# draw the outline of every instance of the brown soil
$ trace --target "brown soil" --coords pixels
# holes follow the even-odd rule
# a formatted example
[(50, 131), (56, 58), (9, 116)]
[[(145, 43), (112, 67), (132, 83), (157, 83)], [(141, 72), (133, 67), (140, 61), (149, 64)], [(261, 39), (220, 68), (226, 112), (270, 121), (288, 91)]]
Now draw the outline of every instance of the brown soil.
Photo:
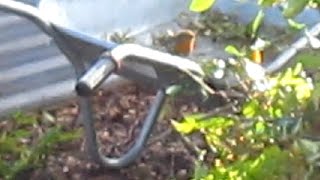
[[(157, 124), (154, 129), (145, 149), (132, 165), (126, 168), (115, 170), (111, 170), (93, 163), (89, 160), (88, 155), (85, 151), (84, 138), (79, 140), (61, 145), (55, 151), (55, 153), (49, 156), (45, 167), (40, 169), (35, 170), (28, 174), (29, 179), (56, 179), (62, 180), (66, 179), (85, 180), (98, 180), (102, 179), (115, 180), (134, 180), (139, 179), (150, 180), (157, 179), (161, 180), (178, 179), (182, 180), (191, 178), (193, 173), (193, 164), (195, 156), (184, 144), (179, 134), (173, 130), (169, 119), (180, 119), (184, 113), (188, 113), (197, 112), (201, 109), (191, 101), (185, 102), (169, 101), (171, 105), (166, 106), (162, 118), (158, 120)], [(132, 145), (151, 104), (154, 97), (155, 92), (146, 88), (142, 88), (135, 85), (127, 85), (114, 92), (99, 92), (93, 98), (96, 111), (96, 122), (97, 136), (104, 145), (103, 150), (108, 155), (119, 155)], [(57, 110), (48, 111), (55, 119), (55, 123), (61, 124), (67, 129), (72, 129), (77, 127), (81, 127), (81, 123), (75, 121), (78, 111), (77, 103), (71, 103)], [(26, 175), (21, 179), (26, 179)]]

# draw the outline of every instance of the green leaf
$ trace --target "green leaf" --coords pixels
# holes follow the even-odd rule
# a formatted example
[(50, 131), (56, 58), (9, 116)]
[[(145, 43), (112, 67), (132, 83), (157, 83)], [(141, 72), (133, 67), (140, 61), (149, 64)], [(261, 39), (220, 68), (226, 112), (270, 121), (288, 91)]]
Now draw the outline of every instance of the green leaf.
[(4, 160), (3, 162), (0, 158), (0, 178), (3, 177), (6, 179), (7, 179), (7, 176), (11, 174), (11, 169), (9, 165), (7, 165), (7, 164)]
[(263, 150), (263, 152), (257, 159), (250, 163), (250, 169), (248, 169), (248, 175), (254, 179), (264, 179), (267, 177), (270, 179), (279, 179), (279, 176), (287, 172), (288, 166), (290, 165), (288, 161), (290, 159), (289, 154), (288, 152), (280, 150), (277, 146), (273, 146)]
[(260, 121), (255, 124), (255, 129), (256, 133), (261, 134), (265, 132), (266, 128), (265, 123)]
[(274, 113), (274, 117), (277, 118), (283, 117), (283, 110), (280, 108), (276, 108), (278, 109), (275, 109)]
[(42, 137), (37, 145), (34, 150), (36, 152), (39, 154), (47, 154), (53, 147), (55, 145), (59, 143), (60, 143), (73, 140), (81, 136), (80, 135), (81, 130), (79, 129), (75, 130), (71, 132), (64, 132), (61, 127), (53, 127), (55, 128), (50, 128), (48, 132)]
[(303, 67), (302, 63), (297, 63), (293, 70), (293, 75), (297, 76), (298, 75), (302, 72), (303, 68)]
[(309, 0), (288, 0), (288, 7), (284, 9), (283, 14), (284, 17), (287, 18), (292, 18), (296, 16), (301, 12), (302, 12), (307, 4), (308, 4)]
[(276, 0), (259, 0), (258, 3), (260, 5), (265, 7), (270, 6), (271, 6), (276, 2), (278, 1)]
[(302, 23), (299, 23), (290, 18), (287, 20), (287, 21), (290, 27), (291, 27), (297, 30), (301, 30), (301, 29), (305, 28), (306, 25)]
[(251, 118), (258, 114), (260, 106), (259, 107), (259, 102), (256, 100), (252, 100), (247, 103), (243, 105), (243, 111), (242, 111), (244, 116), (248, 118)]
[(18, 139), (17, 138), (9, 137), (4, 138), (6, 139), (1, 139), (0, 142), (0, 153), (18, 153), (22, 151), (23, 150), (19, 145)]
[(37, 123), (37, 122), (36, 118), (30, 115), (27, 115), (23, 113), (19, 112), (18, 112), (14, 114), (13, 117), (18, 125), (33, 125)]
[(27, 138), (31, 136), (32, 134), (32, 132), (28, 130), (22, 129), (18, 129), (20, 130), (16, 130), (12, 132), (12, 136), (16, 138)]
[(229, 45), (225, 48), (225, 51), (230, 54), (234, 55), (238, 57), (244, 57), (245, 55), (245, 53), (238, 50), (235, 46)]
[(227, 117), (210, 117), (212, 118), (205, 119), (200, 121), (198, 126), (200, 127), (198, 128), (207, 128), (214, 129), (223, 128), (223, 129), (228, 127), (234, 125), (234, 121), (231, 119)]
[(247, 32), (253, 40), (257, 35), (258, 31), (261, 26), (261, 25), (263, 22), (264, 17), (264, 13), (263, 10), (260, 10), (257, 14), (255, 18), (250, 22), (247, 28), (248, 28)]
[(35, 167), (35, 165), (29, 162), (28, 159), (21, 159), (17, 161), (16, 160), (13, 166), (11, 168), (11, 172), (8, 176), (8, 179), (17, 179), (17, 176), (22, 172), (25, 170), (30, 169), (34, 167)]
[(199, 180), (204, 178), (208, 175), (209, 171), (207, 167), (202, 164), (201, 162), (197, 161), (195, 164), (194, 176), (194, 180)]
[(179, 132), (183, 134), (188, 134), (192, 132), (197, 126), (197, 125), (194, 119), (190, 119), (192, 120), (182, 122), (178, 122), (173, 120), (171, 122), (175, 129)]
[(215, 0), (192, 0), (192, 1), (189, 7), (189, 10), (195, 12), (202, 12), (207, 10), (214, 4)]
[(82, 134), (82, 129), (79, 128), (71, 131), (64, 132), (61, 132), (58, 138), (58, 143), (69, 142), (76, 139), (80, 138)]

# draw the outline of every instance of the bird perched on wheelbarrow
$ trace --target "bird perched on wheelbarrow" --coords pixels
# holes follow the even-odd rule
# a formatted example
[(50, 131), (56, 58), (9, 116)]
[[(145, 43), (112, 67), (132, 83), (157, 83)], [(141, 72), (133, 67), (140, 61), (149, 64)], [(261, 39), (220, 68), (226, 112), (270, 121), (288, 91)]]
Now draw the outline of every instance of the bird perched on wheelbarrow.
[(164, 47), (169, 53), (180, 56), (187, 56), (191, 55), (195, 48), (196, 40), (196, 34), (194, 31), (187, 29), (183, 29), (176, 32), (168, 31), (163, 35), (159, 36), (161, 37), (156, 37), (154, 44), (156, 44), (156, 46)]
[(177, 33), (174, 38), (174, 42), (173, 53), (174, 53), (178, 55), (187, 56), (191, 54), (194, 50), (195, 49), (196, 37), (196, 33), (191, 30), (185, 29), (187, 30), (183, 30)]

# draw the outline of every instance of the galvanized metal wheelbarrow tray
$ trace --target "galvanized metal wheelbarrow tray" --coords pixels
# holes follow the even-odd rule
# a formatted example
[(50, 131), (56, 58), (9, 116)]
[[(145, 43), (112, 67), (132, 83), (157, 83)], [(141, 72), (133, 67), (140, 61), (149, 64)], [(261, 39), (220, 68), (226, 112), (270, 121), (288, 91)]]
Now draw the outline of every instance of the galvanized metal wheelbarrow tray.
[[(204, 79), (204, 73), (198, 64), (190, 60), (158, 51), (135, 44), (116, 44), (111, 42), (103, 41), (97, 39), (77, 31), (60, 26), (43, 17), (38, 9), (29, 5), (19, 2), (11, 0), (0, 0), (0, 10), (8, 13), (12, 13), (25, 18), (32, 22), (53, 40), (57, 47), (65, 56), (72, 66), (76, 75), (75, 83), (66, 80), (63, 85), (57, 86), (52, 85), (50, 95), (53, 100), (56, 94), (61, 94), (62, 86), (73, 86), (73, 90), (77, 96), (80, 108), (79, 118), (81, 119), (84, 126), (88, 150), (89, 154), (93, 160), (110, 168), (119, 168), (127, 166), (134, 161), (142, 150), (158, 117), (167, 96), (167, 88), (173, 85), (178, 84), (187, 80), (197, 84)], [(90, 100), (90, 96), (105, 80), (110, 78), (112, 76), (119, 81), (122, 77), (140, 83), (150, 85), (158, 89), (156, 96), (144, 123), (142, 129), (133, 146), (127, 153), (118, 158), (108, 158), (99, 151), (99, 144), (96, 138), (96, 133), (93, 125), (94, 121), (92, 107)], [(297, 52), (305, 47), (309, 41), (308, 37), (303, 37), (297, 41), (286, 51), (270, 64), (265, 65), (267, 72), (271, 73), (276, 71), (283, 67)], [(0, 102), (1, 106), (0, 108), (2, 115), (13, 110), (7, 107), (14, 107), (14, 101), (2, 98)], [(320, 31), (320, 23), (309, 31), (312, 36), (318, 35)], [(1, 59), (1, 61), (10, 61), (10, 59)], [(28, 107), (19, 106), (22, 108), (28, 109)], [(57, 102), (62, 99), (57, 98)], [(28, 71), (27, 67), (24, 71)], [(0, 87), (0, 90), (5, 87)], [(0, 73), (4, 71), (3, 68)]]

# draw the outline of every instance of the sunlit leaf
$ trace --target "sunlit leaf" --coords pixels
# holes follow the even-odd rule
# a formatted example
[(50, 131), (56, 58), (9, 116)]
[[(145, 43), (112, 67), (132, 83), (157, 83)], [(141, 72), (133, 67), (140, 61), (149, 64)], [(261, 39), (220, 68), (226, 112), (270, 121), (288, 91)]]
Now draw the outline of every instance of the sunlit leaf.
[(251, 118), (255, 116), (258, 112), (260, 108), (259, 103), (257, 100), (252, 100), (250, 101), (243, 106), (243, 111), (242, 111), (244, 116), (248, 118)]
[(258, 3), (259, 5), (267, 7), (265, 6), (271, 6), (276, 2), (278, 1), (276, 0), (259, 0)]
[(304, 10), (305, 6), (308, 4), (309, 0), (288, 0), (288, 7), (284, 9), (283, 13), (284, 17), (288, 18), (292, 18), (299, 14), (300, 12)]
[(265, 123), (260, 121), (261, 122), (257, 122), (255, 125), (255, 129), (256, 133), (261, 134), (265, 132), (266, 128)]
[[(293, 70), (291, 67), (289, 68), (284, 72), (281, 80), (286, 81), (290, 80), (289, 81), (292, 79), (293, 75)], [(287, 84), (286, 82), (285, 84)]]
[(225, 48), (225, 51), (230, 54), (238, 57), (242, 57), (246, 55), (245, 54), (244, 52), (240, 52), (235, 46), (229, 45)]
[(298, 75), (302, 72), (303, 68), (302, 63), (297, 63), (295, 67), (294, 66), (293, 75), (297, 76)]
[(277, 118), (283, 117), (283, 112), (280, 108), (276, 108), (278, 109), (275, 109), (274, 114), (276, 119)]
[(292, 19), (288, 19), (287, 21), (290, 27), (291, 27), (297, 30), (301, 30), (301, 29), (305, 28), (306, 25), (302, 23), (299, 23), (295, 21)]
[(252, 39), (256, 37), (259, 29), (261, 26), (263, 22), (264, 17), (264, 13), (263, 10), (260, 10), (257, 14), (255, 18), (248, 24), (248, 28), (247, 32), (250, 36)]
[(306, 85), (306, 81), (302, 78), (295, 78), (291, 77), (287, 77), (282, 79), (281, 78), (280, 83), (284, 86), (282, 87), (289, 86), (293, 86), (297, 87), (298, 86), (302, 86)]
[(296, 98), (301, 102), (308, 99), (310, 96), (311, 98), (311, 93), (312, 93), (308, 85), (309, 84), (303, 84), (299, 86), (298, 85), (295, 89), (296, 93)]
[(232, 119), (225, 117), (213, 117), (211, 118), (210, 118), (203, 120), (200, 122), (199, 123), (200, 128), (210, 128), (214, 130), (215, 132), (217, 129), (226, 128), (230, 126), (234, 125), (234, 121)]
[(215, 0), (192, 0), (192, 1), (189, 7), (189, 10), (195, 12), (202, 12), (207, 10), (214, 4)]
[(186, 121), (184, 122), (179, 122), (172, 120), (171, 122), (174, 128), (179, 132), (183, 134), (188, 134), (192, 132), (197, 126), (196, 122), (194, 121), (196, 120), (192, 121), (191, 120), (187, 122)]

